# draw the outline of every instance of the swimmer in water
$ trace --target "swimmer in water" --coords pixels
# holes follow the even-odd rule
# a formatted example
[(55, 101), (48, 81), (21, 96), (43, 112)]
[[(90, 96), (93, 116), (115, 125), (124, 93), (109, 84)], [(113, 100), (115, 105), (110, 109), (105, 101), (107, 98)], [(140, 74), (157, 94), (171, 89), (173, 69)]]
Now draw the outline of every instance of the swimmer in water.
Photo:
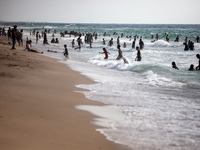
[(103, 50), (105, 52), (98, 52), (101, 54), (105, 54), (105, 58), (103, 59), (108, 59), (108, 54), (110, 54), (104, 47)]
[(172, 62), (172, 68), (179, 70), (179, 68), (177, 67), (175, 62)]
[(191, 71), (194, 71), (194, 66), (195, 65), (191, 64), (189, 69), (187, 70)]

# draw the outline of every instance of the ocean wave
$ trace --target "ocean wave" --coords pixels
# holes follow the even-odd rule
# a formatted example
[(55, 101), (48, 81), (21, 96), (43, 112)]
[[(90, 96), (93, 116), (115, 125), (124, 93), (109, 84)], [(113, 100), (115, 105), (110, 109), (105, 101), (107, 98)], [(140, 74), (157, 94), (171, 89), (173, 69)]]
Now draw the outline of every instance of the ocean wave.
[(163, 40), (159, 40), (151, 43), (147, 43), (144, 45), (148, 45), (150, 47), (168, 47), (172, 45), (168, 42)]

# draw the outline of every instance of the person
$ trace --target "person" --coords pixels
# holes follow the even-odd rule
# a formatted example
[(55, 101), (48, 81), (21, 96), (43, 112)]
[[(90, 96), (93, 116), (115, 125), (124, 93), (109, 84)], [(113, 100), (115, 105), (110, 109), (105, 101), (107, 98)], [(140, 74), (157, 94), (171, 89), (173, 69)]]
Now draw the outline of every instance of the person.
[(156, 35), (156, 39), (158, 42), (159, 38), (159, 35), (157, 33)]
[(55, 43), (59, 43), (58, 37), (57, 39), (56, 37)]
[(179, 70), (179, 68), (177, 67), (175, 62), (172, 62), (172, 68)]
[(138, 46), (136, 47), (137, 53), (137, 57), (136, 55), (135, 61), (141, 61), (142, 57), (141, 56), (141, 52)]
[(79, 49), (80, 51), (82, 42), (81, 37), (82, 36), (79, 36), (77, 40), (78, 44), (78, 48), (76, 48), (73, 50)]
[(93, 38), (92, 34), (91, 36), (90, 34), (90, 38), (89, 45), (90, 43), (90, 48), (92, 48)]
[(194, 66), (195, 65), (191, 64), (189, 69), (187, 70), (191, 71), (194, 71)]
[(184, 43), (187, 43), (188, 37), (186, 37), (184, 41), (186, 42)]
[(179, 42), (179, 36), (177, 36), (174, 42)]
[(44, 37), (43, 44), (48, 44), (47, 35), (47, 30), (45, 28)]
[(53, 38), (52, 37), (51, 43), (55, 43), (55, 39)]
[(136, 39), (135, 37), (132, 43), (132, 49), (135, 49), (135, 43)]
[(199, 43), (199, 37), (198, 35), (196, 39), (197, 43)]
[(74, 38), (71, 43), (72, 43), (72, 48), (74, 48), (75, 42)]
[(105, 39), (103, 37), (102, 45), (106, 45)]
[(113, 44), (113, 38), (111, 38), (110, 42), (109, 40), (108, 46), (112, 46)]
[(105, 54), (105, 58), (103, 59), (108, 59), (108, 54), (110, 54), (104, 47), (103, 50), (105, 52), (98, 52), (101, 54)]
[(38, 43), (39, 33), (37, 30), (36, 37), (36, 43)]
[(10, 27), (9, 28), (7, 32), (8, 38), (9, 41), (9, 38), (13, 38), (11, 37), (12, 35), (12, 31)]
[(126, 48), (126, 42), (124, 42), (123, 47)]
[(198, 54), (195, 56), (199, 59), (199, 63), (197, 67), (196, 66), (196, 70), (200, 70), (200, 55)]
[(188, 45), (185, 41), (183, 44), (185, 45), (184, 51), (188, 51), (189, 49)]
[(144, 41), (143, 43), (142, 39), (139, 40), (140, 49), (141, 51), (144, 47)]
[(191, 41), (188, 42), (189, 48), (190, 50), (194, 50), (194, 43)]
[(169, 42), (169, 38), (167, 33), (166, 37), (166, 41)]
[(17, 31), (17, 35), (16, 38), (19, 45), (20, 46), (21, 39), (19, 38), (21, 38), (20, 31)]
[(117, 45), (120, 45), (120, 42), (119, 37), (118, 35), (117, 41)]
[(48, 52), (59, 53), (57, 51), (49, 50), (46, 51)]
[(12, 43), (13, 41), (12, 45), (13, 43), (12, 49), (17, 49), (15, 47), (16, 41), (17, 31), (17, 27), (16, 24), (12, 30)]
[(67, 45), (65, 43), (64, 48), (65, 48), (64, 55), (67, 59), (68, 57), (68, 52)]
[(30, 48), (31, 40), (26, 42), (26, 47), (24, 51), (27, 50), (29, 52), (33, 52), (43, 54), (43, 52), (39, 52), (36, 50), (34, 50)]
[(118, 50), (118, 57), (116, 59), (118, 60), (122, 58), (123, 58), (122, 51), (120, 48), (120, 45), (117, 46)]

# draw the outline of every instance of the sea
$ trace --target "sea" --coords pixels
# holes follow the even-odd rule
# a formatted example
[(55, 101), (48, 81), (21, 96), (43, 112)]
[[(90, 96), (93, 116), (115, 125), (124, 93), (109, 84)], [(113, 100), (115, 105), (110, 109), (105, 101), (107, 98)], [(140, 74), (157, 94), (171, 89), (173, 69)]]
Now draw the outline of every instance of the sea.
[[(188, 71), (190, 65), (198, 66), (198, 61), (196, 54), (200, 54), (200, 43), (197, 43), (196, 39), (200, 34), (200, 24), (94, 24), (64, 23), (12, 22), (0, 22), (0, 27), (4, 27), (6, 30), (14, 25), (18, 25), (18, 29), (23, 29), (23, 39), (27, 38), (32, 40), (32, 46), (44, 52), (43, 55), (54, 58), (70, 67), (71, 69), (79, 72), (94, 81), (94, 84), (80, 84), (75, 86), (81, 89), (86, 89), (82, 92), (89, 100), (101, 102), (106, 106), (91, 106), (83, 105), (75, 108), (88, 111), (98, 116), (90, 122), (99, 125), (97, 131), (106, 136), (108, 140), (124, 145), (134, 150), (199, 150), (200, 146), (200, 71)], [(81, 36), (83, 43), (80, 50), (72, 48), (72, 40), (75, 39), (75, 47), (78, 47), (77, 36), (67, 34), (63, 37), (60, 36), (60, 32), (66, 32), (72, 31), (87, 34), (89, 33), (98, 35), (97, 39), (93, 38), (92, 49), (89, 44), (84, 42), (84, 36)], [(144, 48), (141, 52), (142, 57), (142, 61), (135, 61), (137, 53), (136, 49), (132, 49), (132, 43), (135, 35), (137, 35), (136, 42), (136, 46), (139, 46), (139, 40), (142, 39), (144, 43)], [(43, 36), (36, 44), (36, 38), (32, 32), (37, 30), (40, 34), (46, 29), (50, 31), (47, 35), (49, 44), (43, 44)], [(123, 59), (116, 60), (118, 55), (117, 40), (118, 35), (123, 55), (129, 63), (124, 63)], [(189, 40), (194, 42), (194, 50), (184, 51), (184, 41), (187, 36)], [(64, 44), (66, 44), (69, 52), (69, 59), (65, 58), (63, 54), (64, 50)], [(98, 52), (102, 52), (104, 47), (110, 54), (108, 59), (104, 59), (105, 55)], [(59, 43), (50, 43), (53, 33), (55, 38), (58, 38)], [(115, 45), (108, 46), (108, 43), (112, 37)], [(172, 62), (175, 62), (179, 70), (172, 68)], [(177, 36), (179, 36), (179, 42), (174, 42)], [(155, 41), (156, 33), (160, 39)], [(101, 44), (104, 37), (106, 45)], [(47, 50), (57, 51), (57, 53), (49, 52)], [(169, 42), (165, 41), (168, 34)], [(127, 46), (123, 47), (124, 41)], [(106, 31), (107, 36), (103, 36)]]

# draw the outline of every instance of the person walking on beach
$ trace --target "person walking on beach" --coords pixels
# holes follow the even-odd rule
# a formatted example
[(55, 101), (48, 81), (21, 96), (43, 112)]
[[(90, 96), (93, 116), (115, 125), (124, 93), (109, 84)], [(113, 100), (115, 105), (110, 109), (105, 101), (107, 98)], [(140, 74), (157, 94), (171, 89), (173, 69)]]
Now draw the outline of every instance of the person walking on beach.
[(137, 57), (136, 55), (135, 61), (141, 61), (142, 57), (141, 56), (141, 52), (138, 46), (136, 47), (137, 53)]
[(103, 50), (105, 52), (98, 52), (101, 54), (105, 54), (105, 58), (103, 59), (108, 59), (108, 54), (110, 54), (104, 47)]
[(67, 59), (68, 57), (68, 52), (67, 45), (65, 43), (64, 48), (65, 48), (64, 55)]
[(12, 49), (17, 49), (15, 47), (17, 34), (17, 27), (16, 24), (12, 30), (12, 43), (13, 41), (12, 45), (13, 43)]
[(118, 57), (116, 59), (118, 60), (122, 58), (123, 58), (122, 51), (120, 47), (120, 45), (117, 46), (118, 50)]

